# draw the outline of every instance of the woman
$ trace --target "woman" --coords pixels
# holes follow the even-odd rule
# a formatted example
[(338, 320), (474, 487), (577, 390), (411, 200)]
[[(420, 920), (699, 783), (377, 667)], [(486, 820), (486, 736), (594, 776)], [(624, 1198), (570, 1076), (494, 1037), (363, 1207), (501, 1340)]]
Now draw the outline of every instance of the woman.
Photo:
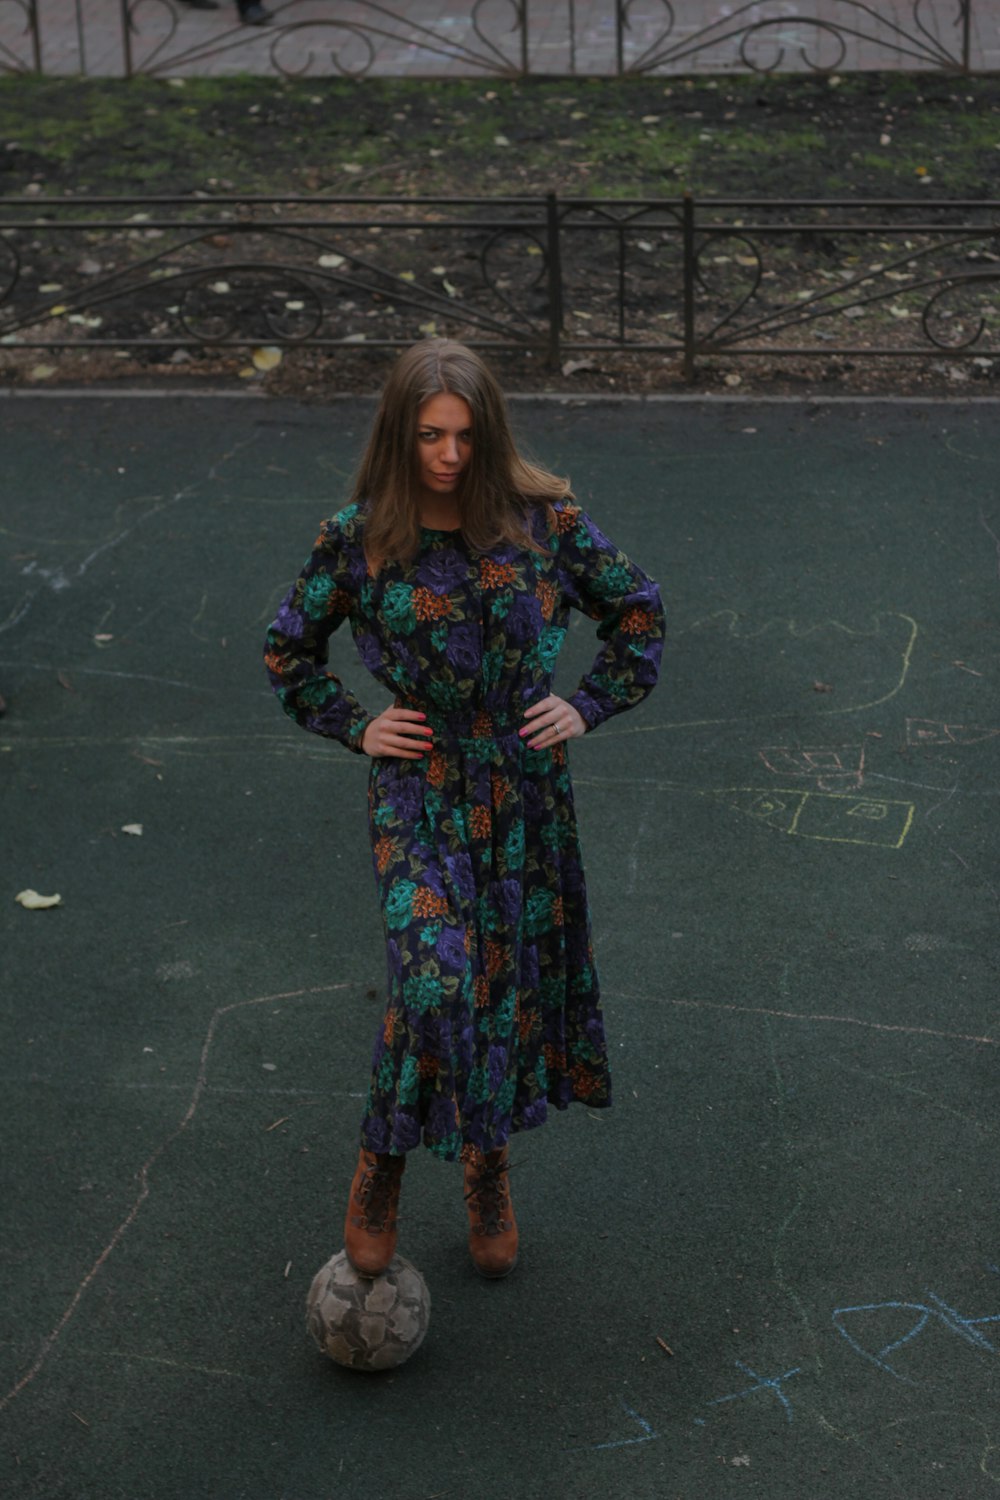
[[(463, 1160), (471, 1259), (484, 1276), (503, 1276), (515, 1265), (518, 1233), (508, 1185), (508, 1138), (577, 1099), (597, 1108), (610, 1104), (608, 1063), (565, 744), (644, 698), (655, 682), (662, 645), (662, 614), (656, 586), (610, 543), (574, 503), (567, 482), (522, 459), (514, 444), (501, 389), (479, 356), (457, 343), (424, 341), (403, 354), (389, 375), (349, 506), (326, 524), (268, 634), (266, 665), (284, 708), (299, 724), (370, 756), (370, 833), (387, 946), (390, 995), (376, 1049), (345, 1225), (347, 1256), (365, 1276), (385, 1271), (395, 1251), (397, 1209), (406, 1153), (422, 1141), (444, 1160)], [(568, 700), (549, 691), (571, 606), (595, 617), (603, 644), (591, 671)], [(394, 695), (394, 705), (372, 715), (326, 667), (328, 636), (347, 619), (364, 666)]]

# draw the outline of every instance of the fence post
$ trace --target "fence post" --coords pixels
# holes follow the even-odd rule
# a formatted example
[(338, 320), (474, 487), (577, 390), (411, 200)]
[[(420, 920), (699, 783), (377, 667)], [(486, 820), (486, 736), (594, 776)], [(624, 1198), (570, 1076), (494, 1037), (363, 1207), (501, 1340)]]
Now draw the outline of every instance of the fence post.
[(42, 56), (39, 9), (37, 0), (30, 0), (28, 15), (28, 22), (32, 41), (33, 71), (38, 74), (42, 75)]
[(121, 0), (121, 11), (122, 39), (125, 77), (130, 79), (133, 75), (133, 64), (131, 40), (131, 27), (130, 0)]
[(695, 241), (695, 210), (693, 196), (685, 191), (682, 209), (684, 352), (683, 371), (684, 381), (692, 384), (696, 378), (695, 284), (696, 268)]
[(553, 369), (559, 369), (561, 357), (561, 335), (563, 319), (560, 238), (557, 195), (551, 191), (546, 198), (549, 325), (548, 362)]
[(962, 61), (963, 71), (967, 76), (971, 70), (971, 20), (972, 0), (963, 0), (962, 7)]

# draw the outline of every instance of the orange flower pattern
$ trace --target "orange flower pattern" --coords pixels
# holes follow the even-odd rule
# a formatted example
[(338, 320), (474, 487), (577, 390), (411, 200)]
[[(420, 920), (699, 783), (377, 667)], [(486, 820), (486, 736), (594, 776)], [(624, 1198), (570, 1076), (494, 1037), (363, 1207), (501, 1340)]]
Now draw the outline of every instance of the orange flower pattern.
[(283, 707), (299, 725), (357, 750), (371, 716), (344, 682), (327, 669), (329, 636), (347, 620), (363, 664), (402, 706), (419, 709), (434, 732), (434, 750), (420, 761), (384, 757), (370, 761), (369, 814), (373, 860), (386, 937), (389, 997), (377, 1040), (360, 1138), (370, 1151), (403, 1153), (423, 1142), (446, 1159), (474, 1160), (578, 1099), (595, 1108), (610, 1104), (610, 1077), (566, 748), (533, 752), (518, 734), (527, 708), (547, 695), (572, 608), (599, 620), (600, 650), (570, 700), (590, 728), (642, 701), (655, 683), (664, 631), (657, 587), (572, 503), (560, 502), (551, 529), (541, 507), (532, 514), (538, 553), (503, 544), (484, 556), (472, 551), (459, 533), (425, 530), (413, 562), (385, 565), (372, 578), (363, 555), (364, 508), (351, 505), (323, 527), (315, 549), (268, 632), (266, 666)]

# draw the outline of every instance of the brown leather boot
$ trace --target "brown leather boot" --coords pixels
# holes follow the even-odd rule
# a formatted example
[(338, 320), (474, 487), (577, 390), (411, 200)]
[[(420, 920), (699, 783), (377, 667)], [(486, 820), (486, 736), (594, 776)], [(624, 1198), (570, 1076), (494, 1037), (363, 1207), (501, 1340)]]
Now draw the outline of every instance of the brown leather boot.
[(494, 1279), (507, 1275), (516, 1264), (518, 1249), (518, 1231), (510, 1195), (508, 1176), (509, 1170), (508, 1151), (506, 1147), (480, 1157), (476, 1163), (466, 1164), (464, 1171), (465, 1196), (469, 1217), (469, 1249), (475, 1267), (483, 1276)]
[(402, 1174), (405, 1167), (405, 1156), (377, 1155), (362, 1148), (351, 1186), (345, 1225), (345, 1250), (352, 1265), (362, 1276), (375, 1277), (385, 1272), (395, 1253), (397, 1241), (397, 1214)]

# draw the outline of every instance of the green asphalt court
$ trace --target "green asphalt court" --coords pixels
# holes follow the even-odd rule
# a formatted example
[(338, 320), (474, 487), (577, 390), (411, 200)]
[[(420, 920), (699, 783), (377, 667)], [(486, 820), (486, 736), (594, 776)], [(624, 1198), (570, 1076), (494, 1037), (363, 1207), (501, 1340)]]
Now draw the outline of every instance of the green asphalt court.
[[(400, 1250), (423, 1270), (434, 1304), (427, 1341), (402, 1369), (376, 1377), (340, 1370), (308, 1341), (303, 1302), (314, 1271), (341, 1245), (344, 1203), (384, 986), (384, 949), (367, 846), (365, 761), (299, 730), (281, 714), (261, 668), (262, 634), (326, 516), (342, 506), (373, 407), (359, 398), (318, 406), (210, 394), (0, 398), (0, 694), (3, 1141), (0, 1324), (0, 1490), (11, 1500), (633, 1500), (856, 1500), (860, 1496), (971, 1500), (1000, 1495), (1000, 1239), (997, 1174), (1000, 665), (1000, 405), (986, 402), (517, 401), (516, 429), (615, 540), (662, 583), (669, 618), (664, 676), (651, 700), (571, 748), (615, 1078), (616, 1108), (600, 1114), (579, 1106), (515, 1141), (513, 1187), (523, 1236), (520, 1264), (507, 1282), (483, 1283), (467, 1261), (460, 1169), (415, 1152), (405, 1181)], [(593, 623), (581, 617), (570, 632), (556, 685), (569, 690), (594, 651)], [(333, 638), (332, 662), (377, 707), (346, 631)], [(28, 911), (14, 900), (26, 888), (63, 898), (57, 908)]]

